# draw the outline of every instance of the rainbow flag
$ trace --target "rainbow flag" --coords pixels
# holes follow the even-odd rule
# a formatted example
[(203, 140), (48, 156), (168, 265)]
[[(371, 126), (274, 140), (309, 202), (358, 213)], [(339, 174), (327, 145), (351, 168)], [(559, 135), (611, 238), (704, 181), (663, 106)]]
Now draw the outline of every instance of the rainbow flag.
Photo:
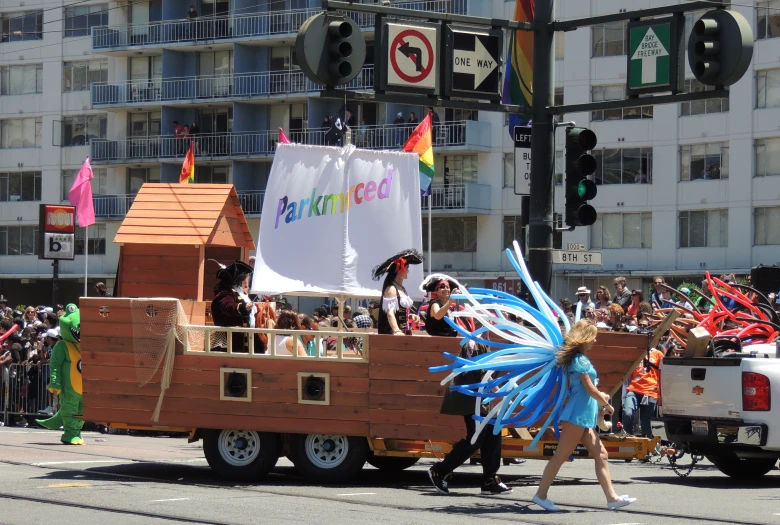
[(432, 118), (430, 112), (419, 124), (406, 142), (403, 147), (403, 152), (413, 152), (419, 154), (419, 168), (421, 195), (426, 196), (430, 195), (431, 189), (431, 185), (434, 175), (434, 160), (432, 148)]
[[(510, 67), (505, 67), (505, 74), (503, 96), (503, 102), (507, 104), (532, 106), (533, 82), (533, 32), (517, 30), (510, 35), (507, 63)], [(514, 19), (516, 21), (532, 23), (534, 18), (534, 0), (516, 0)], [(511, 114), (509, 121), (509, 134), (513, 137), (514, 127), (518, 125), (526, 125), (530, 117), (523, 115)]]
[(194, 141), (192, 141), (190, 145), (187, 153), (185, 157), (180, 175), (180, 183), (187, 184), (194, 183), (195, 166), (194, 153)]

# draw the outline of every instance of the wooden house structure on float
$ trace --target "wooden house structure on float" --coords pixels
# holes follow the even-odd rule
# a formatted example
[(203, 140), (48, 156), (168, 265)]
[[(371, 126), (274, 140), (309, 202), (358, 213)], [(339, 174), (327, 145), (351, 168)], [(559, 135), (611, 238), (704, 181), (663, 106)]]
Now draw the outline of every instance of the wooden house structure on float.
[(212, 300), (218, 267), (212, 259), (228, 265), (235, 260), (247, 261), (248, 250), (255, 250), (255, 245), (245, 219), (235, 187), (230, 184), (176, 184), (146, 183), (141, 187), (114, 240), (121, 246), (117, 276), (117, 297), (171, 297), (199, 302)]

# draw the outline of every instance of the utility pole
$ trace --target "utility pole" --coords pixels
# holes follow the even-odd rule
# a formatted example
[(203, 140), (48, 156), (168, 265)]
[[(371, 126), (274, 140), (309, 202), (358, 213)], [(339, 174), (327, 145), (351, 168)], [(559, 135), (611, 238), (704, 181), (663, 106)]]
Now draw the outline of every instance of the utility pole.
[(554, 135), (553, 114), (550, 108), (553, 104), (554, 82), (553, 76), (554, 56), (553, 50), (554, 34), (552, 27), (555, 0), (535, 0), (534, 33), (531, 156), (529, 235), (529, 270), (533, 279), (538, 282), (545, 291), (550, 292), (552, 275), (553, 221), (553, 175), (554, 155), (553, 146)]

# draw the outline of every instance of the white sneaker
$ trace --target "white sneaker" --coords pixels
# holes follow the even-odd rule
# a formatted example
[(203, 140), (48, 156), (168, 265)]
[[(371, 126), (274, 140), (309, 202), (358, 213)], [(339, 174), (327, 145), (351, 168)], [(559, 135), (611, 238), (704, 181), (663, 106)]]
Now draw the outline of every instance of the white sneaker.
[(608, 502), (607, 506), (609, 510), (615, 510), (629, 505), (637, 500), (637, 498), (633, 498), (626, 495), (622, 495), (619, 500), (612, 502)]
[(43, 414), (45, 415), (52, 416), (54, 413), (54, 411), (51, 406), (50, 406), (38, 411), (39, 414)]
[(549, 512), (559, 512), (561, 509), (554, 505), (554, 504), (549, 498), (544, 500), (535, 495), (532, 499), (533, 502)]

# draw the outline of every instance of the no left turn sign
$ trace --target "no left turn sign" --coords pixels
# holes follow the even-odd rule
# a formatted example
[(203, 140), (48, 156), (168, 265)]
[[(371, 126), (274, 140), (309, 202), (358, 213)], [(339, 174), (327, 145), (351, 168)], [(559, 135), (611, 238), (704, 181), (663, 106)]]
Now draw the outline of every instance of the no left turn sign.
[(428, 90), (437, 88), (438, 70), (437, 42), (438, 36), (438, 28), (388, 23), (387, 28), (387, 78), (387, 85), (409, 88), (419, 88)]

